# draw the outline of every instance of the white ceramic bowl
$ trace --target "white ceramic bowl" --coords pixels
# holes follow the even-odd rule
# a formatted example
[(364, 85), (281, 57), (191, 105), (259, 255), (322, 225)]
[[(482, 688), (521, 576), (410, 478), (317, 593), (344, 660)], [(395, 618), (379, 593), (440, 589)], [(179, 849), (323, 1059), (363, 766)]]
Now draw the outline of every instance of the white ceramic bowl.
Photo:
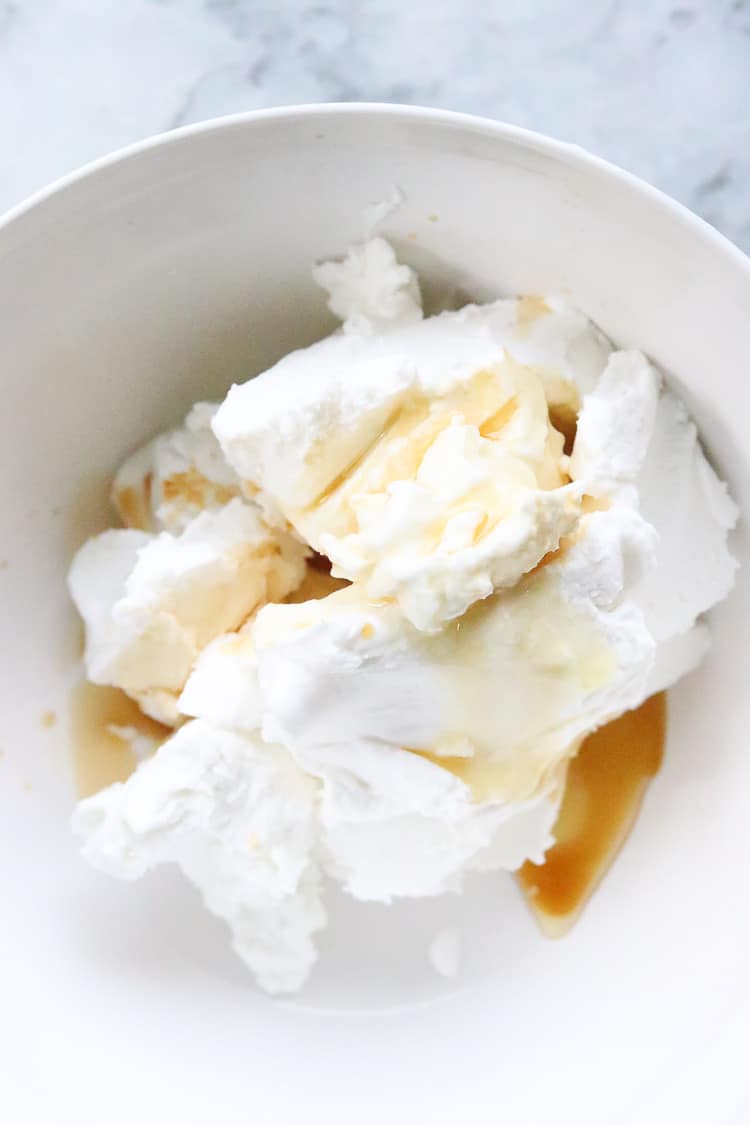
[[(740, 1122), (748, 1085), (741, 1051), (750, 1011), (750, 921), (747, 891), (750, 696), (744, 659), (750, 568), (742, 529), (735, 546), (745, 565), (731, 600), (714, 615), (714, 651), (703, 669), (672, 693), (667, 759), (632, 839), (575, 931), (561, 944), (542, 940), (508, 878), (482, 878), (463, 897), (386, 908), (338, 904), (312, 984), (292, 1003), (258, 995), (227, 947), (223, 930), (175, 873), (162, 873), (136, 886), (108, 881), (80, 863), (67, 826), (74, 794), (64, 720), (78, 651), (78, 630), (63, 584), (72, 549), (105, 520), (106, 477), (135, 443), (178, 419), (195, 399), (213, 396), (331, 326), (309, 265), (363, 235), (363, 208), (400, 186), (406, 202), (384, 225), (400, 251), (435, 283), (453, 285), (480, 299), (505, 293), (565, 291), (621, 345), (640, 346), (670, 373), (699, 419), (709, 450), (747, 512), (750, 324), (750, 262), (690, 213), (638, 181), (574, 148), (503, 125), (441, 112), (381, 106), (332, 105), (258, 113), (181, 130), (95, 164), (16, 210), (0, 228), (0, 451), (0, 600), (4, 649), (0, 725), (0, 845), (3, 1115), (10, 1121), (205, 1122), (382, 1119), (383, 1114), (522, 1123)], [(463, 932), (466, 964), (456, 982), (440, 982), (427, 967), (424, 948), (437, 928), (450, 922)], [(40, 721), (47, 709), (60, 716), (53, 728)]]

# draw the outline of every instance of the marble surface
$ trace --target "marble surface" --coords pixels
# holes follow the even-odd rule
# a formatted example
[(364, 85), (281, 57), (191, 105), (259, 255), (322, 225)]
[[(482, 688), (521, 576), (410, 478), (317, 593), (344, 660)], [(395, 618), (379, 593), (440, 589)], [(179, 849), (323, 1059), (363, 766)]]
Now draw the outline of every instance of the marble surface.
[(148, 135), (216, 115), (285, 103), (342, 100), (380, 100), (434, 105), (491, 115), (573, 141), (634, 171), (689, 205), (750, 251), (750, 0), (410, 0), (68, 0), (0, 0), (0, 210), (87, 160)]

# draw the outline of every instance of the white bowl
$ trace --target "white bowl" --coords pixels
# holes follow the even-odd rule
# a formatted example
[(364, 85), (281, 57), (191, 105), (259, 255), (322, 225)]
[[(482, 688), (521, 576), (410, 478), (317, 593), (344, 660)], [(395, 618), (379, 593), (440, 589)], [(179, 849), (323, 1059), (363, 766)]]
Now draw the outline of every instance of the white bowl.
[[(388, 106), (334, 105), (263, 112), (189, 128), (132, 148), (61, 182), (9, 216), (0, 229), (0, 346), (2, 350), (0, 598), (5, 649), (0, 716), (0, 832), (4, 1110), (9, 1121), (67, 1120), (217, 1122), (315, 1119), (379, 1121), (384, 1110), (513, 1122), (734, 1122), (747, 1088), (743, 1035), (748, 1021), (750, 925), (746, 885), (749, 700), (744, 662), (750, 567), (742, 530), (735, 546), (745, 565), (730, 601), (714, 615), (714, 650), (704, 668), (671, 694), (668, 757), (630, 842), (574, 932), (559, 944), (540, 938), (509, 878), (477, 879), (465, 896), (388, 908), (338, 904), (313, 981), (295, 1002), (273, 1001), (257, 993), (226, 945), (225, 934), (175, 873), (166, 872), (137, 885), (114, 883), (83, 866), (67, 828), (74, 792), (65, 722), (80, 640), (63, 581), (73, 548), (106, 520), (106, 478), (134, 444), (180, 417), (194, 400), (213, 396), (331, 326), (309, 265), (363, 235), (363, 208), (401, 187), (406, 203), (384, 223), (400, 252), (438, 285), (455, 286), (474, 297), (564, 290), (620, 344), (641, 347), (670, 373), (694, 411), (716, 464), (748, 511), (750, 262), (701, 221), (639, 181), (571, 147), (506, 126), (441, 112)], [(455, 982), (440, 981), (427, 966), (425, 947), (439, 926), (451, 923), (463, 933), (466, 965)], [(53, 728), (41, 723), (48, 709), (60, 716)]]

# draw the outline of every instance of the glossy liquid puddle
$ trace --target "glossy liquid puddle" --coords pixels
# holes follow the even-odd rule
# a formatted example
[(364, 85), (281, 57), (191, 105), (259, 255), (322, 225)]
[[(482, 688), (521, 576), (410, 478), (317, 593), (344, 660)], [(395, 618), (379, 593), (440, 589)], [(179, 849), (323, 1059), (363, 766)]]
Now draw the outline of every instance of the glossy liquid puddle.
[(164, 741), (172, 732), (169, 728), (145, 716), (134, 701), (118, 689), (93, 684), (83, 681), (73, 690), (71, 702), (71, 736), (76, 787), (80, 798), (86, 797), (116, 782), (127, 780), (139, 763), (129, 742), (111, 730), (110, 726), (131, 727), (140, 733), (159, 742)]
[(546, 854), (544, 864), (538, 865), (526, 861), (516, 878), (546, 935), (560, 937), (569, 930), (617, 855), (636, 819), (649, 782), (661, 766), (666, 729), (666, 695), (660, 693), (589, 736), (570, 765), (561, 809), (554, 831), (556, 843)]

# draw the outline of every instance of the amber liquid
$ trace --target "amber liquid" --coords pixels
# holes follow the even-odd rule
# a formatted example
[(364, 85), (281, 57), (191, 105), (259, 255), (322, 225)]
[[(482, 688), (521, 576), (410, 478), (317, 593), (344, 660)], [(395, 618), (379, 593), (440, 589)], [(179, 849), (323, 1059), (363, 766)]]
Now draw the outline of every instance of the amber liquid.
[(544, 932), (550, 936), (560, 936), (569, 930), (615, 858), (636, 819), (649, 782), (661, 766), (666, 728), (666, 696), (661, 692), (588, 737), (569, 766), (564, 797), (554, 832), (556, 841), (540, 866), (527, 861), (517, 874), (518, 881)]
[(74, 689), (71, 701), (71, 738), (77, 791), (81, 798), (88, 796), (115, 782), (127, 780), (137, 766), (137, 760), (128, 742), (109, 729), (111, 724), (124, 727), (134, 727), (141, 733), (162, 742), (172, 733), (170, 729), (144, 715), (135, 702), (118, 689), (83, 682)]

